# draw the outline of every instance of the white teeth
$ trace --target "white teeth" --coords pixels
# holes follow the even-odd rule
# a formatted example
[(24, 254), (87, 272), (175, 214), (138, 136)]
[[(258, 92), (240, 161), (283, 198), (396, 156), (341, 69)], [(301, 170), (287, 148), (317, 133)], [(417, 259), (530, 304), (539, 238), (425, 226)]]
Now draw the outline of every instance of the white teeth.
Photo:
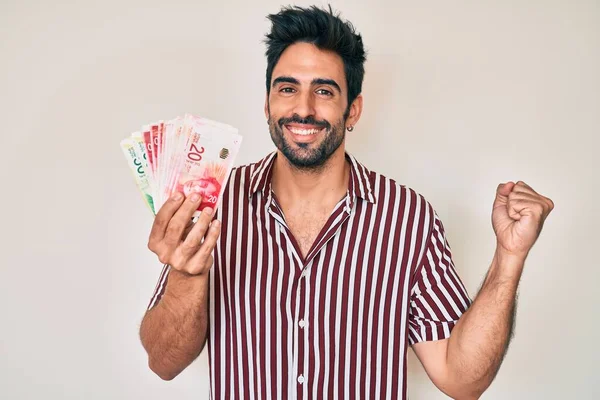
[(315, 134), (321, 131), (321, 129), (307, 129), (289, 128), (289, 130), (295, 134), (302, 135), (310, 135)]

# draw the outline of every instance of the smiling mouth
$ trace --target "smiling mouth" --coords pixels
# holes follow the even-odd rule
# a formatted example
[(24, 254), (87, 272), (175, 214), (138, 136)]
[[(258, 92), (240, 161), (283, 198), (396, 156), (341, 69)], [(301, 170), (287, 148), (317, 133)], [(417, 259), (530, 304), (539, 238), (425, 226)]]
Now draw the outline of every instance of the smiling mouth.
[(291, 132), (296, 135), (307, 136), (314, 135), (324, 130), (326, 128), (301, 128), (296, 126), (292, 126), (286, 125), (286, 128)]

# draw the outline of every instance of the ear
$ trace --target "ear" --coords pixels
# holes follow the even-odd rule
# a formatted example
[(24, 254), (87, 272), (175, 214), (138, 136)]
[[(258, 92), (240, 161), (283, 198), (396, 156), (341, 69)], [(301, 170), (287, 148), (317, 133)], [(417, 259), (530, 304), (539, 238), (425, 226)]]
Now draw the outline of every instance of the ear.
[(355, 126), (358, 122), (360, 118), (362, 113), (363, 103), (363, 97), (360, 93), (353, 102), (350, 107), (350, 111), (348, 117), (346, 121), (346, 128), (350, 126)]
[(269, 98), (269, 94), (267, 93), (265, 97), (265, 101), (264, 108), (265, 117), (266, 117), (268, 121), (269, 118), (269, 103), (268, 105)]

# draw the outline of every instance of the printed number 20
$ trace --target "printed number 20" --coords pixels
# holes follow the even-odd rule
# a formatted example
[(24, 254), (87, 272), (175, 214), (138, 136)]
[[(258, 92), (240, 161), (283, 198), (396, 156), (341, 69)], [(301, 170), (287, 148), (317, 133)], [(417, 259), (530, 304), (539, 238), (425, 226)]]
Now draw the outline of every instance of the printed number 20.
[(188, 158), (193, 161), (197, 162), (202, 160), (202, 156), (201, 154), (205, 151), (204, 147), (200, 147), (200, 149), (197, 148), (195, 144), (191, 144), (190, 149), (188, 153)]

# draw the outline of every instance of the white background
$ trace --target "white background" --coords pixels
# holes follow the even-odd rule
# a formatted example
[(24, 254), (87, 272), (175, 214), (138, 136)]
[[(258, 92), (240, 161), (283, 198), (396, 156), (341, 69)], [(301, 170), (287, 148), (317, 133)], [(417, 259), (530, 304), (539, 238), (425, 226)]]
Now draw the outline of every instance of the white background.
[[(0, 153), (2, 192), (0, 280), (0, 399), (208, 399), (207, 353), (172, 382), (163, 382), (147, 368), (145, 354), (138, 338), (138, 327), (161, 267), (145, 246), (152, 220), (138, 193), (118, 142), (143, 124), (189, 112), (235, 125), (245, 137), (238, 164), (256, 161), (273, 149), (263, 113), (265, 68), (263, 37), (270, 25), (264, 16), (280, 9), (277, 1), (118, 1), (86, 2), (5, 0), (0, 3)], [(529, 258), (521, 284), (516, 335), (502, 369), (483, 399), (600, 399), (598, 384), (599, 345), (598, 257), (599, 219), (598, 139), (600, 122), (600, 3), (596, 1), (486, 1), (374, 2), (362, 0), (332, 3), (362, 34), (369, 54), (364, 85), (364, 116), (348, 140), (348, 150), (367, 166), (419, 191), (434, 205), (445, 224), (457, 267), (471, 295), (475, 294), (490, 263), (495, 243), (489, 215), (497, 183), (507, 180), (524, 180), (557, 204)], [(412, 399), (442, 399), (410, 352), (409, 392)]]

